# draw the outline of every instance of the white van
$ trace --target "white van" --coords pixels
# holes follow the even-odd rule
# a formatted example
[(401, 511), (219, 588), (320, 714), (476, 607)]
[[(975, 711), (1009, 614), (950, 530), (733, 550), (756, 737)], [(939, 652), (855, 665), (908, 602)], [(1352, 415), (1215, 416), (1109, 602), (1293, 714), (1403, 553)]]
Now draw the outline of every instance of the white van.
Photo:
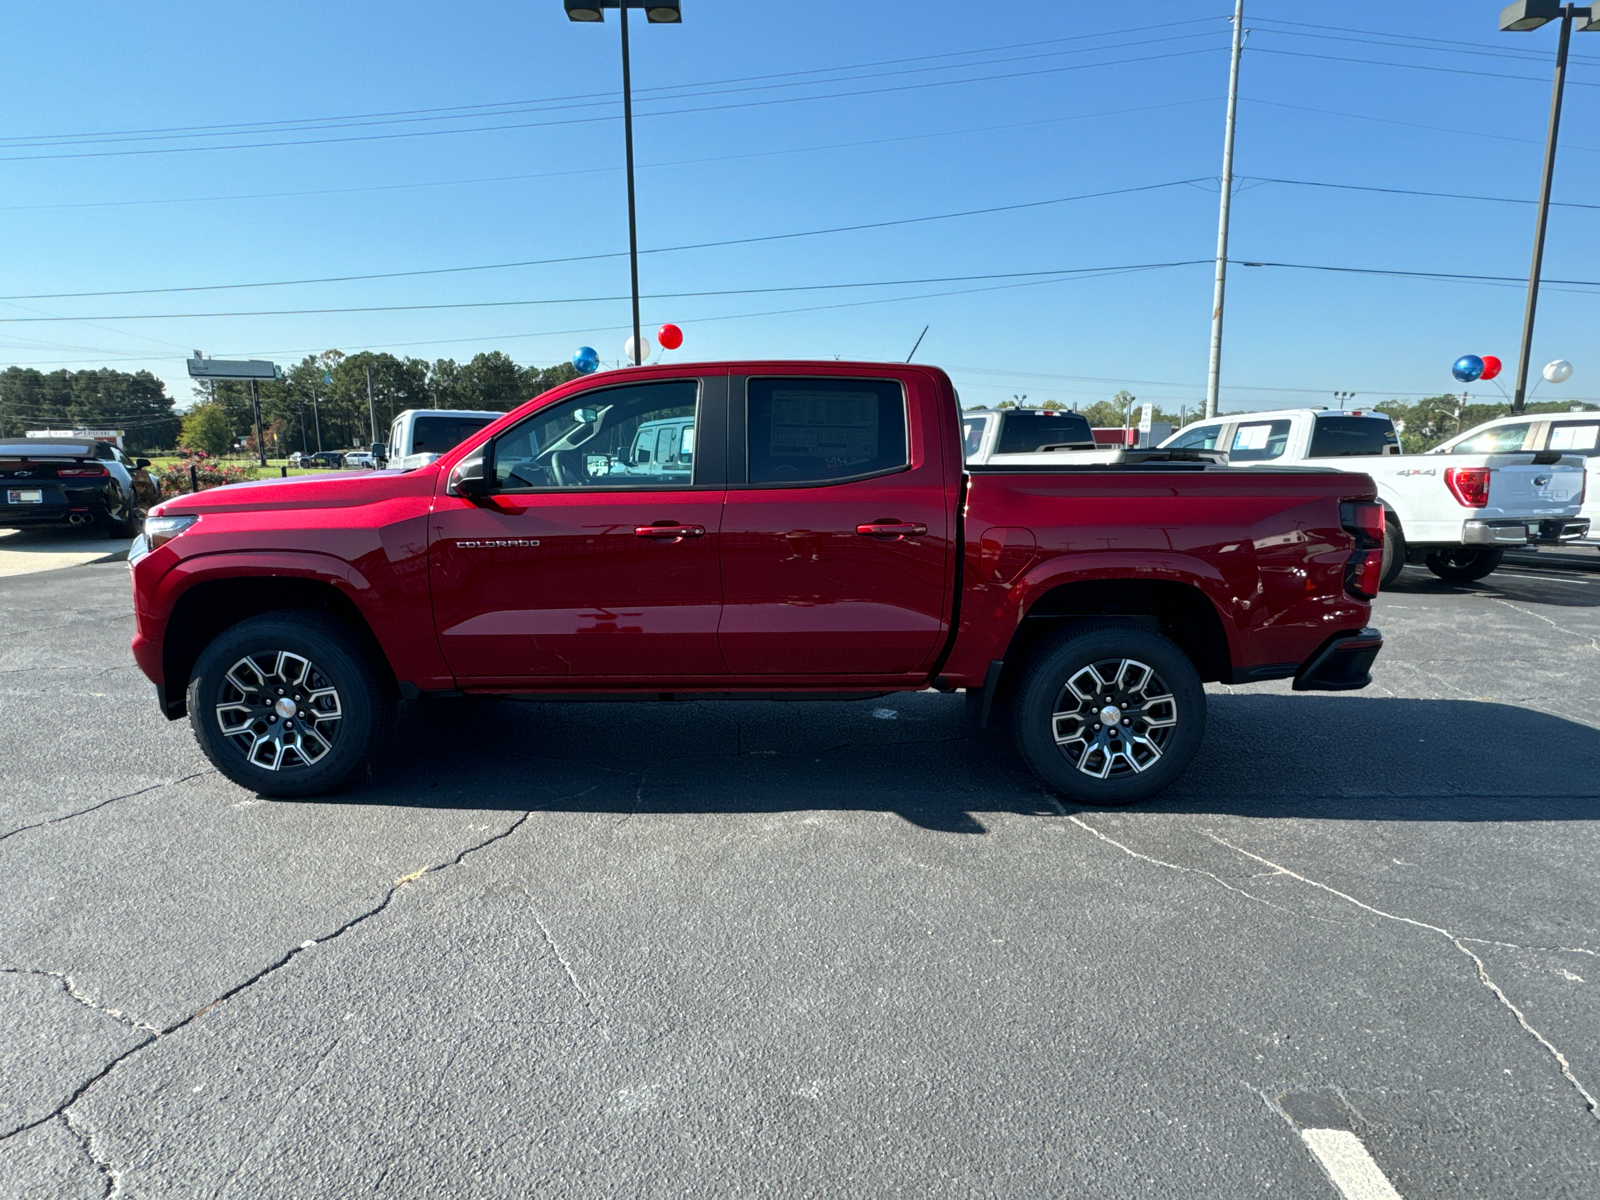
[(472, 434), (504, 416), (503, 412), (479, 410), (406, 410), (396, 416), (391, 426), (383, 466), (389, 469), (411, 469), (432, 463)]

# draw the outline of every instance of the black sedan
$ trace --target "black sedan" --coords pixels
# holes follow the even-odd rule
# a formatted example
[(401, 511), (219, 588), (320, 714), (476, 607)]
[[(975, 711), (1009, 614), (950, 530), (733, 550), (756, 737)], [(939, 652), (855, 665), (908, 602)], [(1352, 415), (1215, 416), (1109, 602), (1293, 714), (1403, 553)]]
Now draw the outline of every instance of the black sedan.
[(146, 504), (140, 479), (149, 460), (132, 460), (108, 443), (78, 438), (0, 438), (0, 528), (19, 528), (49, 524), (72, 525), (98, 524), (116, 537), (132, 537), (138, 533)]

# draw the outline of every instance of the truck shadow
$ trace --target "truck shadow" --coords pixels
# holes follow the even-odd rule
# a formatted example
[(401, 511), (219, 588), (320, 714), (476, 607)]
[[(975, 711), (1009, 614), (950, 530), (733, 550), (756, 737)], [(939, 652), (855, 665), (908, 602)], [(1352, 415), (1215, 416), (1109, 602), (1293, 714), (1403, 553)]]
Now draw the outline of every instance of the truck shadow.
[(1600, 608), (1600, 573), (1592, 569), (1553, 569), (1537, 563), (1509, 562), (1479, 582), (1451, 583), (1440, 579), (1422, 567), (1408, 566), (1392, 584), (1384, 587), (1379, 603), (1380, 609), (1384, 599), (1396, 596), (1421, 597), (1447, 595), (1476, 594), (1515, 602), (1562, 608)]
[[(750, 814), (848, 810), (892, 812), (930, 831), (980, 834), (987, 814), (1056, 815), (1062, 811), (1018, 760), (1005, 735), (976, 733), (965, 724), (961, 697), (919, 693), (863, 702), (541, 703), (469, 699), (404, 705), (396, 742), (369, 783), (342, 793), (340, 801), (417, 807), (641, 814)], [(1532, 710), (1485, 702), (1238, 693), (1210, 696), (1210, 722), (1203, 750), (1179, 782), (1134, 812), (1201, 812), (1346, 820), (1530, 821), (1592, 819), (1600, 815), (1600, 730)]]

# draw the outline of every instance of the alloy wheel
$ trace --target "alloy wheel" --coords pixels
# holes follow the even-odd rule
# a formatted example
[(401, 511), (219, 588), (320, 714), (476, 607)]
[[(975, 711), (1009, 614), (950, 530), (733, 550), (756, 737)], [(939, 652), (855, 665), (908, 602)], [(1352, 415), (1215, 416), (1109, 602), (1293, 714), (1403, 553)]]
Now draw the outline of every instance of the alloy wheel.
[(239, 749), (249, 763), (268, 771), (289, 771), (315, 765), (333, 749), (344, 713), (339, 695), (331, 680), (308, 658), (288, 651), (267, 651), (240, 658), (224, 675), (214, 708), (220, 731)]
[(1068, 678), (1052, 708), (1051, 729), (1056, 746), (1077, 771), (1095, 778), (1108, 779), (1140, 774), (1159, 762), (1178, 725), (1178, 699), (1151, 666), (1133, 659), (1109, 659), (1087, 664)]

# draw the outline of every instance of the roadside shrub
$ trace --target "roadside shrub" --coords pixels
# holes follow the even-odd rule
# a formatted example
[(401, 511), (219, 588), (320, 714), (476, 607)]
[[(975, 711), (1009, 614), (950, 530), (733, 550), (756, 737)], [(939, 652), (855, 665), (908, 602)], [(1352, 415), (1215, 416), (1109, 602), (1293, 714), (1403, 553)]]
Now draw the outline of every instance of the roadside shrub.
[[(218, 466), (198, 457), (193, 461), (201, 490), (255, 479), (258, 475), (255, 469), (239, 466)], [(154, 475), (164, 497), (187, 493), (191, 490), (191, 484), (188, 465), (174, 463)]]

